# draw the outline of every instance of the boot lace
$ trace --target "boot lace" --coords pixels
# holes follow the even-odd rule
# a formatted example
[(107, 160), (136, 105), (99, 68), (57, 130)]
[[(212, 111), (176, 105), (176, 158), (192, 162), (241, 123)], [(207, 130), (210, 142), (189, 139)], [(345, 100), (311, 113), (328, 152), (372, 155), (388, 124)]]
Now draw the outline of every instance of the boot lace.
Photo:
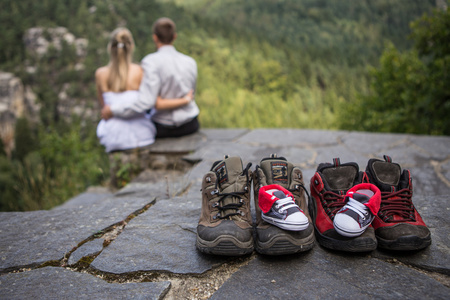
[[(237, 192), (221, 193), (219, 189), (219, 177), (217, 176), (215, 184), (215, 189), (211, 192), (220, 197), (212, 206), (217, 208), (219, 211), (215, 216), (214, 214), (213, 219), (225, 219), (233, 216), (240, 215), (244, 217), (245, 213), (239, 209), (245, 204), (245, 200), (240, 197), (248, 192), (248, 184), (250, 180), (248, 173), (252, 163), (248, 163), (245, 169), (243, 170), (242, 175), (246, 174), (247, 183), (244, 187), (244, 190)], [(236, 203), (230, 203), (223, 206), (223, 201), (228, 197), (235, 197), (240, 200)], [(223, 215), (221, 214), (228, 210), (229, 211), (235, 211), (233, 212), (229, 212)]]
[[(406, 188), (401, 190), (392, 192), (381, 192), (381, 206), (379, 211), (379, 215), (383, 218), (383, 221), (388, 222), (396, 222), (415, 221), (414, 212), (414, 207), (411, 199), (412, 195), (410, 189)], [(394, 215), (398, 216), (399, 218), (394, 219)]]
[(337, 193), (330, 191), (325, 191), (322, 195), (321, 199), (322, 205), (326, 213), (332, 218), (334, 218), (334, 217), (339, 210), (343, 207), (345, 203), (344, 200), (344, 195), (343, 191), (339, 191), (339, 193)]
[(305, 187), (304, 185), (299, 183), (294, 186), (295, 187), (291, 189), (287, 189), (292, 193), (296, 191), (299, 191), (301, 195), (302, 190), (305, 191), (306, 194), (308, 198), (308, 203), (310, 203), (311, 198), (309, 193)]

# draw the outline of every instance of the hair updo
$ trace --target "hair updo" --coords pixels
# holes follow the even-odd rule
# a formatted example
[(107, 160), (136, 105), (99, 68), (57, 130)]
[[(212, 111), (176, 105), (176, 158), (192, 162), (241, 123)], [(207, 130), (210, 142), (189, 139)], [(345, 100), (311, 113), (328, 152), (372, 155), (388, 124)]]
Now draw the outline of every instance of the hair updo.
[(108, 44), (108, 51), (110, 56), (110, 60), (109, 64), (110, 68), (110, 72), (108, 80), (108, 87), (111, 91), (116, 92), (121, 92), (126, 90), (126, 83), (128, 74), (128, 70), (130, 65), (132, 61), (132, 57), (134, 49), (134, 42), (133, 37), (131, 33), (128, 29), (120, 27), (114, 30), (111, 34), (110, 40)]

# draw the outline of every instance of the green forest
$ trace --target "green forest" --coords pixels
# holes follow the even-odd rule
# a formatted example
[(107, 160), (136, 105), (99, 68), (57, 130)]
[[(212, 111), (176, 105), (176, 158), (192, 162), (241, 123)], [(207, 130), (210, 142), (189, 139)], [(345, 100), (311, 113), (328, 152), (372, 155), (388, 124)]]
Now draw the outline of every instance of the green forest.
[[(22, 1), (0, 0), (0, 19), (4, 27), (0, 32), (0, 71), (12, 73), (33, 90), (41, 107), (38, 124), (25, 119), (17, 120), (15, 132), (15, 152), (8, 158), (0, 146), (0, 211), (48, 209), (63, 202), (93, 185), (105, 185), (109, 177), (108, 157), (96, 138), (95, 129), (100, 117), (93, 120), (76, 115), (68, 121), (57, 114), (58, 93), (66, 86), (70, 97), (94, 105), (96, 99), (94, 71), (108, 62), (106, 47), (110, 32), (121, 25), (130, 29), (136, 42), (135, 61), (156, 50), (150, 37), (153, 21), (162, 16), (171, 17), (177, 24), (178, 37), (174, 47), (196, 59), (199, 72), (195, 99), (201, 110), (199, 118), (202, 128), (307, 128), (442, 135), (450, 135), (450, 42), (450, 11), (446, 8), (448, 1), (422, 0), (369, 0), (353, 1), (331, 0), (184, 0), (81, 0), (77, 1), (63, 0)], [(26, 49), (23, 38), (27, 29), (34, 27), (52, 28), (63, 26), (78, 38), (85, 38), (89, 41), (83, 69), (76, 68), (78, 58), (73, 47), (64, 44), (61, 50), (52, 49), (42, 57), (33, 56)], [(35, 72), (26, 71), (29, 65), (35, 66)]]

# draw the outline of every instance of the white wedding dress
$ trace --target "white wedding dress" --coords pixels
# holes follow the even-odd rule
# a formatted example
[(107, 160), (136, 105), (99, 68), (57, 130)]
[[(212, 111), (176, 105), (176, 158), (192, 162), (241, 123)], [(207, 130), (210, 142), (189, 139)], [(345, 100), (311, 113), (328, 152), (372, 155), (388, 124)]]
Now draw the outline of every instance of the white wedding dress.
[[(143, 113), (137, 115), (130, 119), (112, 118), (108, 120), (101, 120), (97, 127), (97, 135), (102, 145), (106, 147), (106, 152), (110, 152), (116, 150), (124, 150), (147, 146), (155, 142), (156, 129), (154, 125), (146, 115)], [(107, 92), (103, 93), (103, 97), (105, 105), (126, 101), (134, 101), (138, 96), (138, 90), (130, 90), (123, 92)]]

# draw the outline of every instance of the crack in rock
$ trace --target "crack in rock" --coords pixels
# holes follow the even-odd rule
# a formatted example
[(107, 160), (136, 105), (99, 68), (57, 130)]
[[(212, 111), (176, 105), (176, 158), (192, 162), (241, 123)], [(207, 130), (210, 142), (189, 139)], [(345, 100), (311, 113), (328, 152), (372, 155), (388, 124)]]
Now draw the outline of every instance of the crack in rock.
[[(98, 231), (89, 237), (82, 241), (75, 247), (72, 250), (65, 254), (64, 258), (60, 261), (60, 266), (65, 266), (72, 265), (77, 263), (81, 260), (81, 265), (90, 264), (103, 250), (106, 247), (118, 237), (125, 227), (129, 222), (129, 221), (148, 210), (152, 206), (156, 203), (156, 198), (155, 198), (143, 207), (135, 211), (130, 214), (123, 220), (115, 223), (103, 229)], [(96, 239), (103, 239), (102, 249), (93, 253), (88, 253), (88, 255), (83, 256), (75, 262), (69, 262), (71, 255), (87, 243), (88, 243)]]
[(431, 160), (430, 162), (433, 167), (436, 174), (441, 181), (449, 187), (450, 187), (450, 180), (445, 177), (442, 172), (442, 166), (450, 161), (450, 157), (445, 160), (440, 162), (439, 161)]
[(445, 269), (443, 273), (442, 270), (439, 270), (428, 268), (422, 265), (409, 264), (395, 258), (389, 258), (387, 259), (382, 260), (389, 263), (390, 263), (394, 265), (400, 265), (413, 269), (422, 273), (438, 281), (447, 287), (450, 287), (450, 273), (446, 270)]
[(231, 276), (242, 267), (246, 265), (258, 255), (254, 253), (252, 255), (241, 257), (233, 257), (228, 261), (207, 271), (202, 274), (180, 274), (154, 270), (130, 272), (129, 273), (115, 274), (101, 271), (90, 267), (83, 270), (83, 271), (98, 277), (110, 283), (123, 283), (156, 282), (168, 281), (171, 282), (171, 287), (164, 299), (168, 300), (181, 299), (207, 299), (212, 296), (214, 292), (218, 290)]

